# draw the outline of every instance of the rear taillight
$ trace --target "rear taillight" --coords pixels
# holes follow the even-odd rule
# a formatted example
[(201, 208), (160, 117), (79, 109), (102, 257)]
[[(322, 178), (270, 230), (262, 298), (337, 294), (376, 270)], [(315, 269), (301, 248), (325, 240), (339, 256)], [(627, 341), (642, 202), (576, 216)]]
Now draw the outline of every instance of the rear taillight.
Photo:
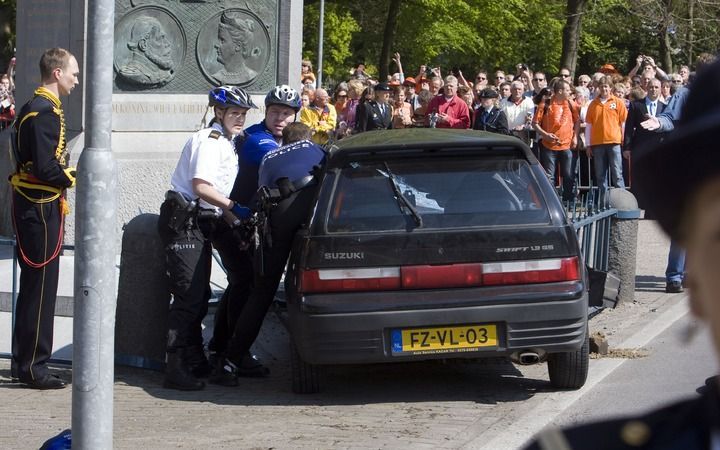
[(580, 280), (580, 274), (577, 256), (572, 258), (552, 259), (508, 262), (489, 263), (483, 264), (483, 285), (506, 285), (543, 283)]
[(580, 280), (579, 258), (575, 257), (565, 258), (474, 264), (431, 265), (413, 266), (346, 269), (317, 269), (301, 271), (299, 291), (304, 293), (323, 292), (336, 292), (427, 289), (499, 285), (531, 284)]
[(382, 267), (378, 268), (336, 269), (305, 270), (301, 274), (301, 285), (299, 291), (304, 292), (328, 292), (361, 291), (396, 290), (401, 287), (400, 276), (400, 269), (391, 267)]

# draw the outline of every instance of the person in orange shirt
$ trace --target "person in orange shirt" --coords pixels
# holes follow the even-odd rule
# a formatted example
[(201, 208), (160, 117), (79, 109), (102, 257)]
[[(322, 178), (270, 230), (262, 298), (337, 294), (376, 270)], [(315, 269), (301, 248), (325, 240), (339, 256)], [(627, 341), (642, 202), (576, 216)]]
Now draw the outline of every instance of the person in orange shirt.
[(612, 78), (604, 75), (598, 82), (598, 96), (590, 103), (586, 116), (586, 132), (587, 153), (594, 161), (595, 182), (603, 195), (608, 189), (607, 173), (609, 168), (613, 187), (625, 188), (622, 169), (621, 144), (628, 112), (624, 100), (616, 97), (611, 93), (613, 85)]
[(574, 160), (572, 150), (577, 147), (577, 133), (579, 126), (579, 110), (577, 106), (570, 98), (572, 91), (570, 84), (564, 80), (558, 80), (552, 87), (553, 95), (549, 100), (541, 102), (536, 109), (533, 125), (541, 139), (540, 152), (540, 160), (550, 181), (554, 186), (556, 166), (560, 161), (562, 181), (562, 201), (570, 201), (574, 200)]

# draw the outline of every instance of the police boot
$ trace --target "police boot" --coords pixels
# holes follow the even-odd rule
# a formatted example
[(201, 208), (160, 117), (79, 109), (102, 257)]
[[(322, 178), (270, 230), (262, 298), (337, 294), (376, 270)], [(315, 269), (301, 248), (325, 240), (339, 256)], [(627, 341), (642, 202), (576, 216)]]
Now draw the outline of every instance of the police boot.
[(208, 379), (208, 383), (229, 387), (239, 386), (238, 379), (236, 375), (236, 366), (222, 354), (216, 353), (215, 355), (211, 354), (211, 359), (213, 362), (213, 373)]
[(184, 349), (177, 349), (175, 352), (167, 353), (167, 362), (165, 372), (165, 376), (164, 387), (170, 389), (184, 390), (186, 391), (201, 390), (205, 387), (205, 383), (197, 378), (191, 373), (183, 359), (184, 355)]
[(184, 360), (186, 365), (194, 376), (198, 378), (207, 378), (211, 373), (213, 368), (209, 362), (206, 356), (202, 345), (192, 345), (194, 346), (189, 346), (185, 349)]
[(264, 366), (258, 357), (252, 353), (248, 351), (243, 356), (236, 364), (235, 372), (238, 377), (268, 377), (270, 374), (270, 369)]

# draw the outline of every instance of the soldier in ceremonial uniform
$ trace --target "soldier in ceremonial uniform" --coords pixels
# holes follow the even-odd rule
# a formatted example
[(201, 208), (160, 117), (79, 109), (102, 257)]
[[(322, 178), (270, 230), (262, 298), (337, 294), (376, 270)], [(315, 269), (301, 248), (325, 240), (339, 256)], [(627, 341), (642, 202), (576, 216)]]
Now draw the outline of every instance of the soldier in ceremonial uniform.
[(79, 68), (75, 57), (65, 49), (53, 48), (44, 52), (40, 60), (41, 84), (34, 92), (33, 98), (20, 109), (14, 127), (12, 142), (16, 171), (10, 178), (12, 189), (12, 214), (18, 249), (21, 272), (13, 341), (12, 375), (27, 387), (37, 389), (59, 389), (65, 387), (66, 381), (48, 371), (46, 364), (52, 353), (54, 313), (58, 281), (59, 255), (63, 239), (63, 220), (68, 211), (64, 192), (75, 184), (75, 169), (67, 166), (69, 155), (66, 146), (66, 128), (60, 97), (69, 95), (78, 82)]
[[(716, 355), (720, 348), (720, 279), (717, 275), (720, 271), (720, 152), (717, 146), (717, 138), (720, 132), (720, 62), (716, 62), (699, 74), (690, 92), (677, 129), (663, 142), (643, 153), (634, 167), (633, 186), (640, 202), (653, 213), (664, 230), (687, 250), (687, 261), (693, 272), (689, 279), (691, 312), (711, 328)], [(701, 389), (701, 395), (660, 409), (639, 417), (623, 418), (578, 426), (565, 430), (552, 429), (540, 433), (528, 449), (615, 449), (714, 450), (720, 448), (720, 389), (717, 376), (709, 379)]]

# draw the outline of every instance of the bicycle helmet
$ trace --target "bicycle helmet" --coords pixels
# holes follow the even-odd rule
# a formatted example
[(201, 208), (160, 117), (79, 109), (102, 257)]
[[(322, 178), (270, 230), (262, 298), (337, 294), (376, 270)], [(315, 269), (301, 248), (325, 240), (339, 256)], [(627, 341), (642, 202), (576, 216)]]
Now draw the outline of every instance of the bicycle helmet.
[(300, 96), (296, 90), (286, 85), (278, 85), (269, 92), (268, 93), (265, 98), (265, 106), (267, 107), (271, 105), (283, 105), (292, 108), (296, 113), (301, 109), (302, 103)]
[(232, 106), (248, 109), (257, 108), (249, 95), (241, 88), (232, 86), (226, 85), (214, 88), (209, 93), (209, 105), (215, 107), (221, 107), (226, 108)]

